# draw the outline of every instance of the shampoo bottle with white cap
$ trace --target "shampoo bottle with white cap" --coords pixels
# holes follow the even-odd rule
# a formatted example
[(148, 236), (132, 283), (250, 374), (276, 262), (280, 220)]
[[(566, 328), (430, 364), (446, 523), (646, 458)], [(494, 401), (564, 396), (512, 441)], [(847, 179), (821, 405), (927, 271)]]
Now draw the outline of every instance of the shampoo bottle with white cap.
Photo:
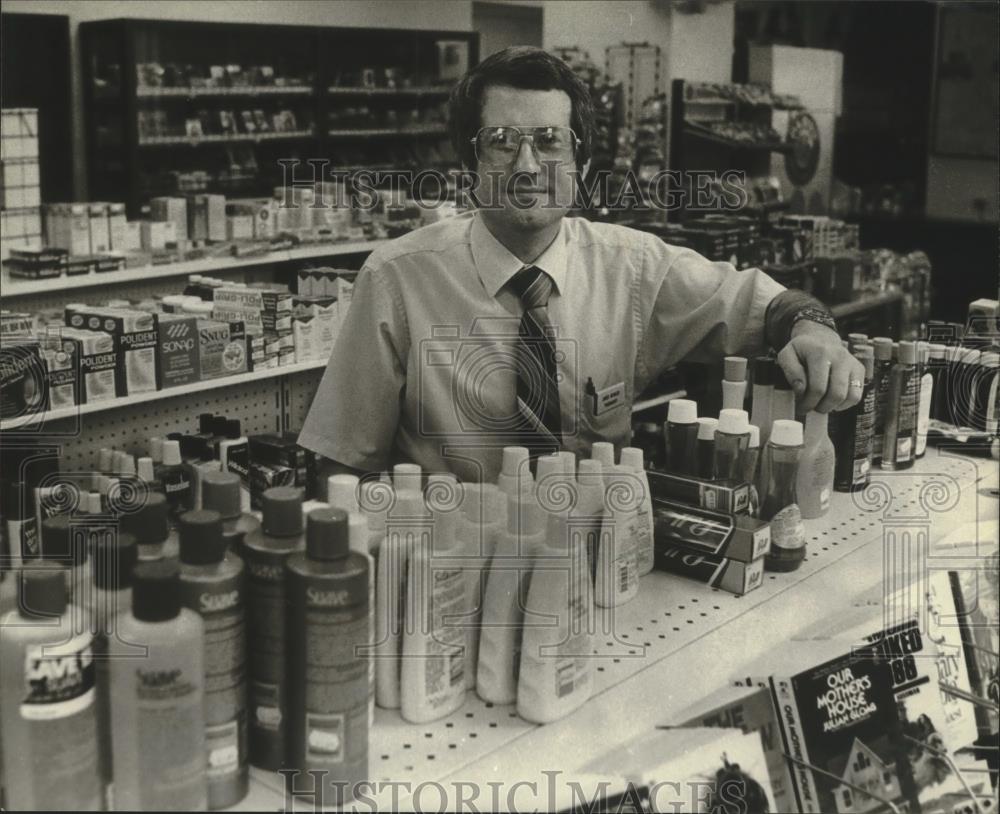
[(418, 542), (430, 541), (431, 523), (421, 491), (405, 489), (395, 493), (395, 500), (386, 522), (386, 532), (379, 551), (376, 580), (376, 626), (375, 635), (376, 675), (376, 703), (379, 707), (391, 709), (401, 707), (400, 684), (402, 643), (405, 618), (407, 575), (411, 553)]
[(615, 466), (615, 454), (614, 445), (609, 442), (599, 441), (593, 443), (591, 449), (591, 459), (599, 461), (606, 472)]
[(430, 483), (426, 500), (431, 507), (432, 529), (429, 538), (423, 536), (415, 542), (407, 571), (406, 616), (402, 645), (401, 682), (401, 715), (410, 723), (424, 723), (449, 715), (464, 703), (466, 685), (465, 668), (466, 579), (461, 569), (460, 551), (456, 533), (459, 516), (456, 504), (441, 505), (435, 498)]
[(566, 512), (548, 513), (545, 539), (536, 556), (525, 605), (523, 632), (517, 688), (517, 711), (522, 718), (533, 723), (547, 723), (564, 717), (589, 699), (593, 686), (592, 625), (594, 610), (592, 588), (586, 560), (586, 543), (581, 529), (571, 522)]
[(715, 437), (719, 422), (717, 418), (705, 417), (698, 417), (698, 424), (696, 454), (696, 473), (699, 478), (710, 480), (714, 478), (715, 452)]
[(221, 515), (214, 510), (195, 510), (179, 517), (181, 574), (180, 583), (182, 605), (199, 614), (204, 622), (204, 655), (205, 681), (204, 714), (209, 809), (218, 809), (234, 805), (246, 796), (249, 787), (247, 730), (246, 665), (246, 644), (244, 614), (244, 564), (236, 554), (228, 552)]
[(531, 569), (535, 552), (544, 544), (545, 514), (530, 491), (508, 500), (507, 532), (500, 536), (492, 561), (485, 588), (477, 676), (477, 694), (487, 703), (508, 704), (516, 702), (525, 597), (530, 587)]
[(665, 456), (665, 468), (668, 472), (684, 475), (696, 475), (696, 451), (698, 431), (696, 402), (688, 399), (673, 399), (668, 404), (668, 417), (664, 426)]
[(800, 458), (803, 445), (803, 429), (800, 422), (781, 419), (773, 422), (771, 436), (765, 449), (762, 466), (761, 519), (770, 521), (772, 545), (765, 562), (766, 569), (773, 571), (789, 571), (797, 569), (805, 558), (806, 550), (805, 532), (796, 494), (796, 483)]
[(637, 533), (638, 521), (637, 513), (640, 497), (640, 486), (636, 477), (624, 468), (619, 466), (605, 472), (606, 492), (601, 537), (598, 548), (594, 595), (596, 604), (602, 607), (612, 607), (624, 604), (632, 600), (638, 593)]
[(744, 460), (749, 448), (750, 438), (750, 426), (747, 414), (743, 409), (724, 409), (720, 411), (715, 437), (714, 462), (714, 475), (716, 479), (740, 482), (744, 480), (745, 472)]
[(340, 508), (349, 514), (359, 512), (359, 502), (358, 497), (360, 485), (360, 481), (357, 476), (345, 473), (330, 475), (327, 480), (327, 489), (326, 502), (333, 508)]
[(509, 497), (516, 497), (524, 487), (526, 481), (532, 481), (529, 460), (529, 452), (526, 447), (514, 446), (503, 447), (502, 456), (502, 464), (497, 483), (501, 491)]
[(8, 612), (0, 621), (0, 736), (4, 765), (5, 806), (16, 811), (96, 811), (104, 808), (104, 792), (99, 763), (95, 677), (90, 630), (75, 630), (80, 611), (69, 604), (64, 570), (54, 564), (37, 562), (18, 575), (18, 609)]
[(648, 476), (645, 471), (643, 451), (636, 447), (626, 447), (621, 450), (620, 465), (637, 477), (642, 491), (637, 509), (637, 564), (639, 577), (652, 572), (654, 562), (653, 534), (654, 530), (652, 502)]
[(306, 550), (289, 556), (286, 566), (287, 592), (290, 604), (288, 620), (288, 733), (289, 765), (301, 773), (320, 772), (312, 777), (288, 778), (294, 792), (296, 782), (309, 790), (311, 799), (320, 806), (340, 806), (351, 799), (355, 785), (368, 780), (369, 684), (370, 638), (369, 557), (351, 550), (348, 514), (339, 508), (315, 509), (307, 517)]
[[(249, 511), (250, 507), (249, 474), (250, 464), (249, 445), (248, 438), (242, 434), (240, 421), (236, 419), (224, 419), (222, 423), (223, 437), (217, 442), (216, 449), (220, 463), (221, 471), (235, 474), (240, 480), (240, 506), (243, 511)], [(204, 479), (202, 485), (204, 491)]]
[(218, 512), (222, 519), (222, 534), (228, 551), (238, 553), (246, 536), (260, 529), (260, 522), (256, 517), (243, 511), (242, 486), (239, 476), (233, 470), (232, 471), (209, 472), (204, 475), (202, 483), (202, 503), (204, 509)]
[[(162, 560), (137, 564), (133, 577), (134, 593), (131, 613), (118, 617), (118, 636), (110, 638), (111, 670), (111, 695), (114, 711), (112, 737), (115, 809), (120, 810), (155, 811), (175, 810), (198, 811), (208, 807), (204, 711), (204, 624), (198, 614), (182, 606), (177, 562)], [(146, 654), (136, 659), (129, 642), (143, 643)]]

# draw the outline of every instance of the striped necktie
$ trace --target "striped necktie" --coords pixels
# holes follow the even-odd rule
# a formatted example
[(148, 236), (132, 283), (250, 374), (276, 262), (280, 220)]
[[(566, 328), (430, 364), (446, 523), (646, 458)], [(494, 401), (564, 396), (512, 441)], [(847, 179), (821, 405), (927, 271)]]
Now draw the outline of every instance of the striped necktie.
[(519, 298), (525, 310), (520, 323), (516, 354), (518, 364), (517, 389), (517, 408), (525, 423), (523, 443), (531, 452), (532, 458), (558, 450), (561, 445), (561, 417), (557, 375), (555, 333), (549, 320), (547, 304), (553, 288), (553, 279), (538, 267), (530, 266), (518, 272), (510, 281), (509, 287)]

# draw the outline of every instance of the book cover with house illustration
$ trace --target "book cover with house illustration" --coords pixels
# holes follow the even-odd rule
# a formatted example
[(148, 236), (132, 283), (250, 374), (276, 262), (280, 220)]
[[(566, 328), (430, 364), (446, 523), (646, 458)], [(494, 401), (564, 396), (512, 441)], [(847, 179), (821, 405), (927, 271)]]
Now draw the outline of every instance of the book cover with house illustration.
[(772, 676), (769, 681), (773, 702), (781, 720), (784, 751), (798, 761), (791, 770), (798, 811), (846, 814), (890, 809), (884, 802), (900, 797), (899, 758), (900, 728), (889, 665), (883, 660), (864, 658), (848, 653), (791, 676)]

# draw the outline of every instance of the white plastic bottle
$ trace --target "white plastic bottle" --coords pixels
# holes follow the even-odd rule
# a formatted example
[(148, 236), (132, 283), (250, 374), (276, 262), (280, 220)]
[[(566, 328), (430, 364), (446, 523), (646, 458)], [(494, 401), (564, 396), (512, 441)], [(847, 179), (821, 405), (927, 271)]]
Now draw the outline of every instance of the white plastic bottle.
[(368, 632), (366, 656), (369, 670), (369, 700), (368, 705), (369, 729), (374, 723), (375, 675), (375, 662), (372, 656), (375, 631), (375, 619), (374, 610), (376, 571), (376, 560), (369, 551), (370, 536), (367, 518), (360, 513), (350, 513), (348, 517), (349, 548), (353, 552), (359, 553), (367, 557), (368, 567), (368, 607), (372, 610), (367, 615), (369, 628)]
[(376, 704), (383, 708), (399, 708), (401, 703), (400, 688), (401, 659), (408, 563), (411, 552), (417, 540), (429, 540), (431, 526), (421, 492), (413, 490), (397, 491), (395, 503), (386, 522), (386, 535), (381, 545), (377, 564), (376, 599), (375, 661), (376, 665)]
[(433, 526), (429, 539), (423, 535), (415, 542), (407, 571), (406, 622), (403, 634), (401, 676), (401, 715), (410, 723), (424, 723), (449, 715), (461, 706), (465, 699), (465, 631), (462, 617), (467, 607), (465, 577), (454, 555), (459, 553), (456, 529), (459, 516), (455, 508), (431, 508)]
[(642, 448), (626, 447), (621, 450), (620, 457), (621, 465), (635, 476), (642, 491), (637, 509), (637, 564), (639, 577), (652, 572), (654, 561), (653, 530), (653, 514), (650, 487), (645, 468)]
[(359, 512), (358, 496), (359, 477), (349, 474), (343, 473), (329, 476), (327, 480), (327, 503), (333, 508), (340, 508), (349, 514)]
[(0, 736), (4, 761), (5, 806), (13, 810), (55, 811), (100, 810), (104, 807), (102, 778), (100, 773), (95, 682), (91, 632), (74, 630), (80, 611), (68, 603), (64, 570), (53, 564), (36, 563), (22, 573), (19, 583), (19, 609), (10, 611), (0, 621)]
[(517, 682), (524, 610), (524, 598), (530, 586), (530, 571), (534, 552), (544, 543), (545, 516), (533, 494), (523, 493), (518, 499), (509, 499), (507, 531), (501, 535), (492, 559), (485, 590), (476, 687), (478, 695), (485, 701), (497, 704), (515, 703), (517, 696)]
[(467, 613), (465, 619), (466, 689), (475, 689), (476, 683), (482, 611), (483, 586), (490, 568), (490, 563), (500, 535), (506, 530), (506, 498), (495, 484), (463, 483), (462, 508), (463, 515), (459, 522), (458, 536), (465, 565)]
[(586, 542), (582, 531), (568, 524), (568, 513), (550, 513), (544, 543), (536, 557), (526, 601), (517, 692), (517, 713), (526, 720), (535, 723), (547, 723), (563, 717), (582, 705), (590, 697), (593, 684), (592, 638), (593, 598), (586, 560)]
[(637, 536), (637, 512), (639, 493), (635, 477), (622, 467), (616, 467), (604, 473), (607, 485), (601, 536), (598, 547), (595, 581), (595, 603), (602, 607), (612, 607), (626, 603), (634, 598), (638, 591)]
[(394, 488), (398, 491), (409, 490), (420, 492), (422, 491), (422, 472), (421, 468), (418, 464), (410, 463), (399, 463), (393, 466), (393, 473), (392, 480)]
[(598, 552), (603, 522), (605, 499), (605, 488), (603, 467), (599, 461), (591, 459), (580, 460), (577, 482), (578, 500), (571, 513), (572, 517), (578, 520), (585, 518), (585, 541), (587, 561), (591, 582), (595, 582)]
[(614, 446), (609, 442), (600, 441), (593, 443), (591, 451), (591, 458), (600, 462), (606, 471), (615, 466)]
[(529, 452), (526, 447), (514, 446), (503, 447), (501, 471), (498, 476), (497, 484), (502, 492), (509, 497), (516, 497), (524, 486), (524, 481), (532, 481), (529, 459)]

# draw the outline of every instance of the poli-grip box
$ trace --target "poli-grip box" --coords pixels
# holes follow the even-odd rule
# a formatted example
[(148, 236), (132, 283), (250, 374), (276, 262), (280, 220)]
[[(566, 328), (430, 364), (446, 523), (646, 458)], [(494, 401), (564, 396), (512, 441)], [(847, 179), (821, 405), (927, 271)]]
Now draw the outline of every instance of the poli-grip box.
[(654, 568), (671, 573), (738, 595), (745, 594), (761, 585), (764, 568), (764, 558), (748, 563), (714, 555), (696, 553), (680, 548), (665, 546), (654, 546)]
[(696, 507), (728, 514), (743, 514), (749, 510), (749, 484), (730, 481), (704, 480), (689, 476), (653, 470), (647, 470), (651, 496), (657, 499), (680, 502)]
[(696, 553), (718, 556), (749, 563), (761, 558), (770, 551), (771, 537), (769, 523), (746, 515), (732, 515), (693, 508), (684, 504), (654, 499), (652, 503), (654, 522), (654, 546), (682, 549)]

